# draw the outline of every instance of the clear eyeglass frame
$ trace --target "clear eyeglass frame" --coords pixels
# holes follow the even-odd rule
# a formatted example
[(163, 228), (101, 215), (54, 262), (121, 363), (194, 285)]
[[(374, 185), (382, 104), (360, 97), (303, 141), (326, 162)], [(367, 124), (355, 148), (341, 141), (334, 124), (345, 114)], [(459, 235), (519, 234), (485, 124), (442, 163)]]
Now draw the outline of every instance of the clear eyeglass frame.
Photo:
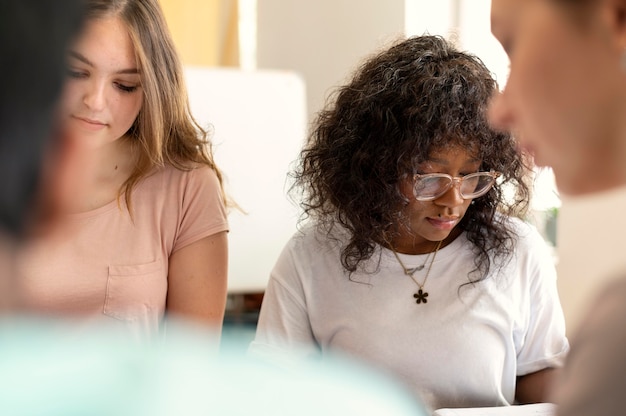
[(462, 198), (466, 200), (470, 199), (474, 199), (484, 195), (492, 188), (501, 173), (492, 170), (488, 172), (478, 172), (458, 177), (453, 177), (444, 173), (420, 174), (414, 174), (413, 179), (414, 180), (413, 191), (416, 200), (421, 201), (431, 201), (439, 198), (445, 194), (452, 186), (457, 187)]

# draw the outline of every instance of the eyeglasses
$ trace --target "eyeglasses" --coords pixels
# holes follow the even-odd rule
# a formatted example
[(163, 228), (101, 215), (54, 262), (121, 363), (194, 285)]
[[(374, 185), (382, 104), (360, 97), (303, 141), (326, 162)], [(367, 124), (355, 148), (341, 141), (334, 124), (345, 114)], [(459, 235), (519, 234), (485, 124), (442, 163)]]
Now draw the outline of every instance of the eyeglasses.
[(432, 201), (442, 196), (453, 186), (458, 186), (460, 194), (463, 199), (471, 199), (479, 197), (488, 192), (494, 184), (496, 179), (500, 174), (499, 172), (492, 171), (488, 172), (478, 172), (459, 177), (453, 177), (447, 174), (440, 173), (426, 174), (414, 174), (414, 192), (415, 198), (419, 201)]

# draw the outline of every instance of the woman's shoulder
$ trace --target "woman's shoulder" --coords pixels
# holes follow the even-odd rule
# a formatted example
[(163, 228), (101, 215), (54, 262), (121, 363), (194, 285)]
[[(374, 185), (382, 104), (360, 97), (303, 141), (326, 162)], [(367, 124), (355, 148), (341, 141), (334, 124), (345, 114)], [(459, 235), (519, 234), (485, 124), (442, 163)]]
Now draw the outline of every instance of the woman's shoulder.
[(506, 228), (508, 228), (516, 239), (527, 240), (532, 240), (536, 238), (540, 235), (535, 225), (528, 221), (519, 217), (509, 216), (502, 214), (497, 214), (496, 219), (498, 221), (505, 225)]
[(544, 262), (554, 264), (554, 250), (532, 222), (516, 217), (505, 217), (504, 220), (508, 226), (515, 246), (514, 251), (518, 258), (525, 258), (532, 257), (543, 263)]
[(498, 212), (495, 215), (495, 220), (506, 224), (511, 227), (521, 229), (527, 229), (528, 222), (519, 217), (515, 216), (508, 215)]
[(288, 248), (293, 251), (305, 253), (309, 253), (314, 256), (318, 256), (337, 248), (341, 246), (345, 238), (343, 229), (339, 230), (335, 229), (329, 230), (319, 223), (312, 221), (308, 221), (298, 225), (298, 228), (292, 236), (287, 244)]
[(217, 173), (215, 169), (205, 164), (194, 163), (188, 165), (183, 168), (174, 166), (169, 164), (166, 164), (160, 168), (164, 172), (162, 173), (176, 177), (175, 176), (195, 178), (196, 177), (217, 177)]
[(145, 182), (152, 183), (159, 183), (159, 185), (165, 187), (185, 185), (219, 186), (219, 179), (216, 171), (209, 166), (200, 164), (191, 165), (183, 169), (168, 164), (157, 167), (149, 174), (145, 177)]

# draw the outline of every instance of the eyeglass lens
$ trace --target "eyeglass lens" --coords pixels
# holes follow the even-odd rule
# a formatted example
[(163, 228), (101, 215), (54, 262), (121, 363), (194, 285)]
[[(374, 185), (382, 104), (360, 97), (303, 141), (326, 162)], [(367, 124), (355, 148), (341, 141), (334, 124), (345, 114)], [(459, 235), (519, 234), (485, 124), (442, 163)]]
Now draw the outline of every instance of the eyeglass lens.
[(454, 181), (460, 181), (459, 190), (463, 198), (471, 198), (479, 196), (484, 192), (490, 188), (494, 181), (493, 176), (487, 173), (480, 173), (454, 179), (447, 175), (427, 176), (418, 179), (415, 184), (415, 194), (418, 199), (434, 199), (444, 194), (452, 185)]

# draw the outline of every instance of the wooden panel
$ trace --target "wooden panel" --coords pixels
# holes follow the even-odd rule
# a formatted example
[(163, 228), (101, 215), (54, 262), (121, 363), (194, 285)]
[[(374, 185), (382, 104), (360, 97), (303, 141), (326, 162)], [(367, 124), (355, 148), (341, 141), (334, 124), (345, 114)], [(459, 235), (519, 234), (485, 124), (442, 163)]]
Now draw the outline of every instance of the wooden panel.
[(221, 0), (161, 0), (161, 5), (174, 40), (184, 64), (191, 65), (218, 66), (220, 61), (220, 10)]

